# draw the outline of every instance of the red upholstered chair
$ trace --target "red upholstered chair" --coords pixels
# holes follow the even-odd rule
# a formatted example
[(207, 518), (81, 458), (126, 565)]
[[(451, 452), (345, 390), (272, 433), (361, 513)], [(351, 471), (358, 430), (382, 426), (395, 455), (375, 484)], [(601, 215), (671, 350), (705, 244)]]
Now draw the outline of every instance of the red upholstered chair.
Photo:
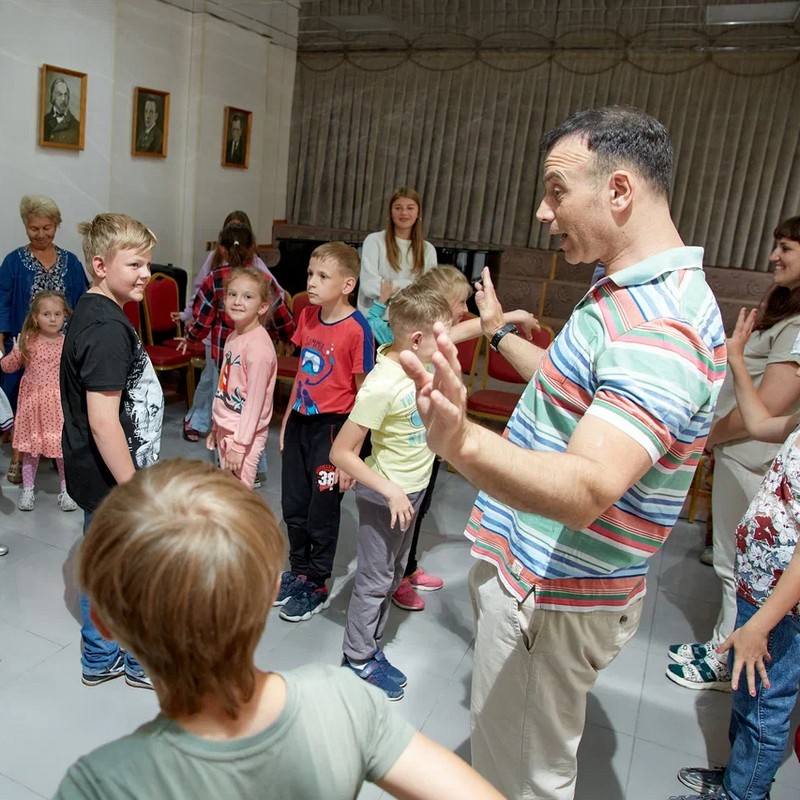
[[(282, 383), (292, 385), (299, 366), (299, 357), (292, 355), (278, 356), (276, 388)], [(300, 291), (292, 297), (287, 292), (284, 300), (292, 315), (296, 323), (302, 310), (310, 304), (307, 291)]]
[[(143, 346), (157, 374), (161, 372), (175, 370), (185, 370), (187, 405), (191, 407), (195, 388), (194, 373), (191, 363), (192, 356), (188, 353), (184, 354), (178, 352), (175, 348), (162, 345), (153, 345), (144, 343)], [(134, 301), (129, 301), (122, 306), (124, 312), (137, 332), (141, 340), (141, 321), (139, 303)]]
[[(158, 273), (153, 275), (145, 288), (143, 297), (145, 338), (147, 345), (157, 344), (175, 349), (179, 344), (175, 337), (182, 336), (181, 323), (173, 321), (172, 314), (180, 311), (178, 283), (169, 276)], [(201, 342), (193, 342), (188, 345), (188, 355), (195, 357), (204, 358), (205, 348)]]
[[(474, 338), (457, 343), (456, 347), (462, 374), (469, 377), (464, 381), (469, 393), (472, 389), (478, 356), (481, 348), (482, 337), (479, 336)], [(467, 313), (462, 316), (461, 321), (475, 318), (475, 314)]]

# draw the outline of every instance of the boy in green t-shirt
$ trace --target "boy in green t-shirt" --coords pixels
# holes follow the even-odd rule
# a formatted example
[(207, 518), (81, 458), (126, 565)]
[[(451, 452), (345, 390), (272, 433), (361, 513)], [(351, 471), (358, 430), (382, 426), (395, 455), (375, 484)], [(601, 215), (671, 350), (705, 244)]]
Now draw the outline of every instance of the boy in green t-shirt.
[[(378, 644), (388, 617), (391, 597), (403, 577), (413, 533), (412, 522), (422, 502), (431, 474), (434, 455), (427, 447), (425, 429), (417, 411), (415, 384), (405, 374), (399, 362), (399, 354), (405, 349), (413, 351), (423, 363), (429, 362), (436, 349), (433, 327), (439, 321), (449, 328), (453, 316), (447, 300), (437, 292), (413, 284), (396, 293), (389, 308), (389, 322), (394, 335), (393, 343), (379, 347), (377, 362), (359, 390), (353, 409), (333, 444), (330, 455), (332, 463), (356, 480), (356, 502), (359, 514), (359, 531), (356, 578), (345, 625), (343, 664), (365, 680), (383, 690), (390, 700), (399, 700), (404, 696), (405, 675), (389, 663)], [(371, 431), (372, 454), (364, 461), (358, 456), (368, 431)]]
[(382, 695), (337, 666), (309, 665), (279, 674), (256, 669), (252, 660), (277, 590), (286, 547), (274, 516), (262, 498), (231, 475), (198, 461), (172, 460), (138, 472), (129, 481), (114, 488), (97, 509), (80, 551), (79, 580), (91, 600), (91, 615), (99, 631), (137, 653), (152, 680), (162, 713), (133, 733), (81, 757), (68, 771), (55, 795), (56, 800), (154, 798), (185, 800), (208, 797), (239, 800), (317, 798), (344, 800), (356, 797), (365, 778), (394, 796), (432, 800), (499, 800), (502, 796), (456, 756), (419, 733), (392, 710)]

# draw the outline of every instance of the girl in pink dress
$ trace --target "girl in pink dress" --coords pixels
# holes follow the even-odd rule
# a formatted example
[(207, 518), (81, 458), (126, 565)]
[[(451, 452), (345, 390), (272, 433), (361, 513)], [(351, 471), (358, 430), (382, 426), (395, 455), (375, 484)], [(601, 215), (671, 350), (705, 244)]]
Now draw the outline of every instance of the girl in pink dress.
[(41, 456), (56, 459), (60, 480), (59, 506), (64, 511), (73, 511), (78, 507), (66, 491), (61, 442), (63, 419), (58, 376), (64, 338), (62, 330), (69, 311), (63, 293), (48, 290), (35, 294), (19, 337), (14, 338), (12, 352), (0, 361), (0, 366), (4, 372), (13, 372), (25, 367), (25, 372), (21, 380), (12, 446), (23, 454), (22, 471), (23, 487), (18, 504), (20, 511), (31, 511), (34, 506), (34, 481)]

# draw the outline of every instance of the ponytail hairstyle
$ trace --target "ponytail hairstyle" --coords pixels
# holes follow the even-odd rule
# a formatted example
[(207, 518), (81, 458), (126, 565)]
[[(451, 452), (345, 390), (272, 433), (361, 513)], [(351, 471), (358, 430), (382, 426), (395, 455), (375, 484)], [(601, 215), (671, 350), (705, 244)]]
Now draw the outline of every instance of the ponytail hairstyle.
[[(765, 298), (762, 302), (758, 320), (753, 330), (759, 331), (768, 329), (786, 318), (800, 314), (800, 287), (791, 288), (784, 286), (773, 286), (768, 292)], [(773, 234), (775, 240), (786, 239), (800, 243), (800, 215), (783, 220), (776, 228)]]
[(252, 231), (249, 227), (238, 223), (232, 223), (223, 228), (218, 237), (218, 248), (224, 248), (227, 252), (227, 262), (232, 267), (242, 267), (249, 266), (252, 261), (255, 251), (255, 243)]
[[(243, 225), (252, 231), (252, 226), (249, 216), (243, 210), (234, 210), (227, 215), (223, 223), (223, 229), (231, 224), (236, 223)], [(223, 261), (222, 255), (217, 247), (212, 258), (211, 269), (215, 269), (221, 265)]]
[(40, 307), (43, 301), (47, 299), (57, 299), (63, 304), (65, 322), (71, 312), (63, 293), (51, 290), (45, 290), (37, 293), (33, 298), (27, 315), (24, 321), (18, 340), (18, 347), (20, 351), (24, 366), (29, 363), (31, 337), (37, 336), (38, 326), (34, 318), (39, 312)]
[(396, 273), (400, 270), (400, 251), (396, 241), (395, 227), (392, 217), (392, 206), (399, 198), (404, 197), (408, 198), (415, 202), (418, 208), (418, 217), (412, 229), (410, 250), (413, 262), (412, 274), (419, 277), (424, 271), (425, 266), (424, 259), (424, 238), (422, 228), (422, 209), (420, 196), (414, 188), (402, 186), (395, 189), (389, 201), (387, 226), (385, 232), (385, 242), (389, 264)]

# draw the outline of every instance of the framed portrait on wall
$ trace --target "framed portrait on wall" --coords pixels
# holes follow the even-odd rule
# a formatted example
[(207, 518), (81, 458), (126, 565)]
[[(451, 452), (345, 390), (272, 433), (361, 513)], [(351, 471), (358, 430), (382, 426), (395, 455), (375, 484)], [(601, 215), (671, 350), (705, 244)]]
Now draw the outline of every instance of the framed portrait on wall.
[(134, 92), (133, 107), (132, 156), (165, 158), (167, 154), (170, 94), (166, 92), (140, 87), (135, 87)]
[(77, 150), (83, 150), (85, 137), (85, 115), (87, 91), (87, 74), (56, 66), (44, 64), (41, 69), (39, 144), (43, 147), (52, 147)]
[(248, 169), (252, 113), (242, 109), (229, 106), (225, 108), (223, 137), (222, 166), (243, 169)]

